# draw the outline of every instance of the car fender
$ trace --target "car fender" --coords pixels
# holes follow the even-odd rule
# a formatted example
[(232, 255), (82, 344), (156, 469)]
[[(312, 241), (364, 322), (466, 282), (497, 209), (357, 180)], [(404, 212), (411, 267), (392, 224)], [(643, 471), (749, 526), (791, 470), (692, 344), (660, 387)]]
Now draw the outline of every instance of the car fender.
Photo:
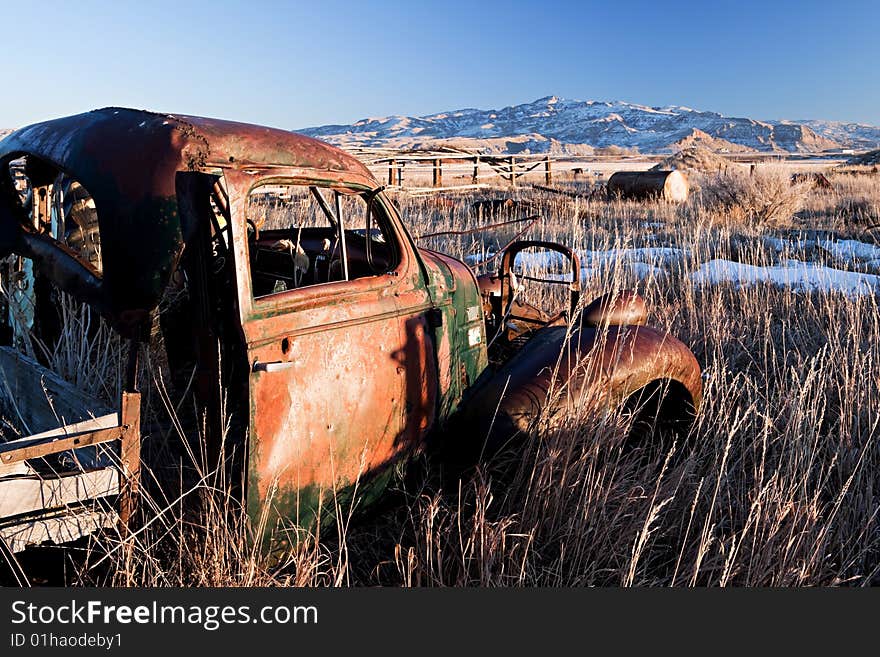
[(463, 402), (459, 419), (472, 438), (489, 438), (490, 442), (505, 441), (519, 433), (529, 432), (542, 415), (552, 423), (560, 421), (575, 407), (587, 403), (611, 406), (621, 403), (638, 391), (655, 382), (669, 382), (679, 385), (687, 394), (690, 413), (698, 409), (702, 398), (700, 366), (688, 347), (668, 333), (649, 326), (630, 325), (599, 327), (584, 324), (574, 328), (555, 326), (539, 330), (510, 360), (493, 372), (486, 372)]

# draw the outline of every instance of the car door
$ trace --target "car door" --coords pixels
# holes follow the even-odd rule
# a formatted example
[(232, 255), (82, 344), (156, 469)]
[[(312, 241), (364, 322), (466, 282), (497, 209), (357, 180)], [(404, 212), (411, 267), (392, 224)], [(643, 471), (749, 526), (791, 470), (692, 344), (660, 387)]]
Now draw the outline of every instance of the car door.
[[(237, 257), (250, 265), (237, 267), (243, 318), (242, 324), (251, 371), (249, 375), (250, 421), (248, 468), (248, 502), (251, 518), (286, 518), (299, 526), (308, 527), (335, 492), (363, 491), (403, 453), (413, 448), (429, 426), (420, 389), (436, 374), (432, 371), (433, 354), (424, 353), (423, 340), (415, 338), (425, 328), (417, 318), (419, 309), (400, 306), (403, 291), (418, 284), (420, 274), (411, 250), (386, 217), (382, 248), (394, 255), (369, 275), (357, 275), (363, 259), (354, 246), (364, 243), (354, 230), (348, 245), (349, 280), (334, 280), (345, 272), (339, 264), (346, 255), (346, 248), (331, 244), (333, 227), (300, 229), (290, 231), (291, 266), (301, 263), (293, 281), (279, 278), (280, 283), (271, 284), (272, 270), (253, 264), (285, 234), (270, 231), (250, 219), (250, 237), (238, 230)], [(324, 189), (325, 202), (332, 206), (333, 191)], [(360, 197), (345, 189), (349, 203)], [(238, 211), (249, 211), (241, 203)]]

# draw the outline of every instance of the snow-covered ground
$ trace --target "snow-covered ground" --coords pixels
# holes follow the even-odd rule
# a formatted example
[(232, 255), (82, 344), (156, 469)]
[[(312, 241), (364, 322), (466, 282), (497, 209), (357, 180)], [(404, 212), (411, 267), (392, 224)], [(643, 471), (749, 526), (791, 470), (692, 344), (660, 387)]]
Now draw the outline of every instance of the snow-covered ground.
[[(795, 292), (838, 292), (852, 296), (880, 292), (880, 247), (855, 240), (833, 240), (829, 238), (789, 240), (767, 236), (762, 243), (769, 252), (784, 255), (774, 265), (762, 266), (718, 258), (701, 263), (688, 275), (692, 284), (699, 287), (723, 284), (745, 287), (766, 284), (789, 289)], [(586, 280), (609, 268), (619, 267), (641, 280), (663, 276), (673, 270), (680, 271), (683, 264), (691, 258), (690, 249), (670, 247), (577, 251), (581, 264), (581, 279)], [(549, 270), (546, 277), (561, 278), (565, 276), (560, 270), (565, 260), (559, 253), (543, 251), (539, 252), (526, 251), (517, 256), (517, 265), (531, 272)], [(829, 266), (805, 256), (823, 252), (831, 258), (836, 266)], [(468, 259), (474, 263), (483, 260), (484, 256), (473, 256)], [(791, 257), (796, 254), (805, 259)], [(877, 273), (865, 271), (876, 269)]]
[(820, 265), (816, 263), (796, 260), (785, 260), (775, 266), (757, 266), (726, 260), (716, 259), (702, 264), (690, 277), (694, 284), (702, 286), (723, 283), (730, 283), (740, 286), (751, 286), (761, 283), (767, 283), (801, 292), (834, 291), (849, 295), (872, 294), (880, 289), (880, 276), (837, 269)]

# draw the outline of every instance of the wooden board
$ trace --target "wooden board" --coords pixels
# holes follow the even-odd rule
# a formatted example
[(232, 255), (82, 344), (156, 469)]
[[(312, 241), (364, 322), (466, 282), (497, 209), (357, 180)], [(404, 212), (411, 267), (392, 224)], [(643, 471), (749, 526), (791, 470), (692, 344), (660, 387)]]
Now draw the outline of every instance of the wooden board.
[(7, 346), (0, 346), (0, 412), (14, 424), (19, 425), (23, 434), (34, 434), (55, 429), (64, 424), (70, 424), (109, 414), (113, 411), (104, 403), (87, 394), (30, 358)]
[[(25, 435), (4, 441), (0, 436), (0, 450), (6, 463), (0, 463), (0, 538), (13, 552), (44, 543), (60, 544), (73, 541), (106, 527), (118, 527), (133, 509), (139, 465), (139, 394), (123, 393), (121, 412), (116, 412), (31, 359), (8, 347), (0, 347), (0, 413)], [(57, 477), (49, 460), (48, 469), (38, 458), (70, 450), (86, 470)], [(120, 464), (105, 468), (106, 460), (96, 459), (94, 449), (79, 446), (120, 440)], [(132, 477), (123, 489), (123, 472)], [(111, 500), (122, 510), (114, 509)]]
[(116, 414), (110, 414), (70, 425), (65, 425), (52, 430), (0, 443), (0, 462), (6, 464), (38, 458), (74, 449), (75, 456), (83, 458), (82, 467), (93, 468), (98, 466), (93, 457), (80, 448), (120, 439), (125, 431)]
[(32, 545), (40, 545), (44, 543), (60, 544), (73, 541), (103, 529), (115, 526), (118, 522), (118, 515), (113, 511), (104, 511), (91, 508), (49, 518), (41, 518), (29, 520), (13, 526), (0, 527), (0, 537), (14, 553), (19, 552)]
[(0, 522), (7, 517), (59, 508), (119, 493), (119, 471), (114, 467), (96, 471), (53, 478), (43, 478), (33, 475), (0, 478)]
[(53, 437), (59, 437), (89, 431), (94, 431), (119, 426), (120, 421), (118, 413), (115, 412), (62, 426), (35, 434), (30, 435), (14, 441), (8, 441), (7, 444), (14, 444), (20, 440), (26, 440), (43, 439)]
[(34, 473), (34, 470), (28, 466), (27, 462), (15, 462), (17, 463), (7, 464), (0, 463), (0, 479), (10, 476), (14, 476), (29, 475)]

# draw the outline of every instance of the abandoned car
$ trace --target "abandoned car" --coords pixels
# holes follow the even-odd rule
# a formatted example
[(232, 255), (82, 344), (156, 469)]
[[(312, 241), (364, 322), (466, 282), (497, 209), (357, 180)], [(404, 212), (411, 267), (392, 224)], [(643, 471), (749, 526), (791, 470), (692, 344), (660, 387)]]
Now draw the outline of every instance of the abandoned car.
[[(199, 427), (214, 458), (238, 454), (242, 496), (256, 533), (310, 526), (327, 495), (369, 482), (375, 495), (394, 465), (423, 449), (450, 422), (463, 421), (470, 441), (499, 441), (529, 430), (550, 404), (568, 404), (586, 389), (597, 391), (612, 405), (659, 385), (672, 401), (663, 412), (685, 415), (700, 406), (700, 368), (688, 348), (665, 332), (647, 326), (644, 302), (634, 293), (612, 294), (582, 305), (578, 254), (561, 245), (536, 241), (514, 242), (499, 254), (497, 271), (477, 277), (466, 264), (446, 255), (417, 247), (396, 207), (368, 169), (356, 158), (320, 141), (281, 130), (219, 120), (110, 108), (24, 127), (0, 142), (0, 255), (3, 259), (2, 345), (0, 349), (0, 538), (12, 552), (45, 542), (66, 542), (106, 527), (126, 525), (136, 505), (147, 426), (142, 437), (140, 377), (146, 345), (160, 337), (172, 386), (193, 392), (202, 420)], [(112, 402), (89, 393), (52, 371), (51, 349), (33, 347), (54, 344), (65, 329), (61, 305), (72, 298), (100, 316), (126, 348)], [(567, 287), (567, 308), (554, 314), (526, 302), (519, 293), (527, 276), (517, 269), (524, 253), (547, 253), (570, 273), (553, 279)], [(563, 381), (566, 394), (549, 394), (554, 381)]]

